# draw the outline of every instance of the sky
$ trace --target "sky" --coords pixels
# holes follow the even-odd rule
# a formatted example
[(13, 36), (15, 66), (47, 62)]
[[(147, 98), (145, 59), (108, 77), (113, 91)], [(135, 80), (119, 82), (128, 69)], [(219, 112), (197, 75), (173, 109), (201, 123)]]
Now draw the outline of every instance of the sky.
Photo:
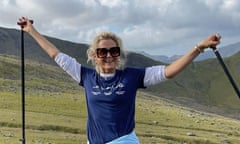
[(0, 27), (20, 29), (16, 24), (19, 18), (24, 16), (34, 20), (34, 26), (41, 34), (72, 42), (90, 44), (95, 35), (103, 31), (109, 31), (113, 32), (122, 38), (125, 50), (138, 52), (143, 51), (149, 54), (158, 55), (164, 55), (168, 56), (185, 54), (189, 50), (195, 45), (209, 35), (213, 33), (221, 34), (222, 40), (219, 47), (221, 47), (238, 42), (240, 42), (240, 0), (0, 0)]

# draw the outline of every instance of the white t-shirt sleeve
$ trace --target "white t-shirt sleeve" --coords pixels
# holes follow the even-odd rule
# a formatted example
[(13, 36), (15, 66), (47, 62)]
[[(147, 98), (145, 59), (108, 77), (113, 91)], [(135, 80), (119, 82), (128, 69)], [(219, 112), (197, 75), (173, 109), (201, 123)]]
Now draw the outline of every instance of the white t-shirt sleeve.
[(75, 58), (73, 58), (63, 53), (58, 53), (58, 54), (55, 58), (55, 62), (65, 71), (76, 81), (79, 83), (81, 79), (81, 64), (78, 63)]
[(157, 84), (168, 79), (166, 78), (165, 73), (165, 66), (163, 65), (159, 65), (161, 66), (157, 66), (147, 67), (146, 70), (144, 80), (144, 86), (148, 87), (146, 86), (148, 86)]

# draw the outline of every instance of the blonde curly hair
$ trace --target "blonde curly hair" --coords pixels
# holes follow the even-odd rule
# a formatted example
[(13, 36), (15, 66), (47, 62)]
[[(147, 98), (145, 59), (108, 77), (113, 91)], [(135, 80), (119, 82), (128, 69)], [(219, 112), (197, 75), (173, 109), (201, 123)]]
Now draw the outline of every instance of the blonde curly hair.
[(98, 47), (99, 42), (102, 40), (110, 39), (114, 41), (116, 44), (116, 46), (120, 47), (120, 55), (117, 67), (115, 68), (119, 69), (123, 69), (125, 65), (127, 54), (128, 53), (124, 50), (121, 38), (119, 37), (115, 34), (111, 32), (102, 32), (95, 36), (95, 37), (92, 42), (92, 43), (89, 47), (87, 51), (87, 58), (88, 56), (87, 62), (90, 62), (90, 60), (98, 73), (99, 71), (98, 66), (95, 61), (94, 58), (94, 57), (96, 54), (96, 50)]

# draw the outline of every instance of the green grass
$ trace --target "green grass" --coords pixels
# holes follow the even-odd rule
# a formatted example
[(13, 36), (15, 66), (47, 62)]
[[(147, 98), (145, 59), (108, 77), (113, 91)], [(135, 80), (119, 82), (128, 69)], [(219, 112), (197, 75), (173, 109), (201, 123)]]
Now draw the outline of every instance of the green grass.
[[(60, 94), (53, 94), (51, 94), (55, 96), (31, 96), (27, 95), (26, 98), (26, 135), (28, 142), (32, 142), (38, 140), (44, 141), (44, 143), (50, 142), (53, 143), (75, 143), (83, 141), (86, 141), (85, 130), (86, 112), (84, 102), (84, 98), (80, 94), (76, 97), (74, 93), (66, 95), (64, 93)], [(0, 95), (1, 95), (0, 100), (1, 101), (0, 108), (1, 111), (0, 114), (1, 119), (0, 120), (1, 129), (0, 142), (7, 138), (10, 144), (12, 143), (16, 143), (16, 140), (20, 138), (21, 120), (21, 94), (19, 93), (17, 94), (9, 92), (1, 92)], [(5, 136), (8, 134), (14, 136)], [(77, 98), (81, 96), (83, 98)]]
[[(135, 130), (142, 144), (154, 144), (158, 143), (165, 144), (187, 143), (188, 144), (213, 144), (222, 143), (225, 141), (235, 144), (240, 142), (240, 126), (239, 121), (201, 112), (186, 108), (150, 95), (139, 91), (136, 106), (136, 128)], [(82, 90), (69, 93), (52, 93), (52, 96), (45, 96), (42, 92), (42, 96), (32, 95), (26, 95), (26, 137), (27, 143), (44, 143), (67, 144), (86, 143), (85, 127), (86, 121), (86, 108), (84, 95)], [(9, 144), (14, 144), (18, 143), (21, 136), (21, 94), (12, 92), (1, 92), (0, 103), (0, 143)], [(187, 133), (192, 133), (196, 136), (188, 136)]]
[[(159, 143), (194, 143), (208, 144), (213, 143), (220, 143), (225, 140), (228, 140), (232, 143), (239, 143), (240, 141), (238, 137), (240, 135), (239, 131), (240, 129), (239, 121), (232, 120), (215, 115), (205, 113), (178, 106), (155, 98), (156, 99), (140, 99), (141, 104), (140, 107), (138, 105), (137, 122), (137, 132), (144, 137), (140, 137), (143, 143), (148, 143), (148, 139), (150, 143), (156, 142)], [(187, 133), (192, 133), (197, 136), (187, 136)]]

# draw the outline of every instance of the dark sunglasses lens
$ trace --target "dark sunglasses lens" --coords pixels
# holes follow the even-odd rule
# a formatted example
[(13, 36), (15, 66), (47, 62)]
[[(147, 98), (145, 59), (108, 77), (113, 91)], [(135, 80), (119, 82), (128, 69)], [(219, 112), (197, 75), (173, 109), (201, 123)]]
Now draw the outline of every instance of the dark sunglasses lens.
[(116, 57), (120, 56), (120, 48), (118, 47), (114, 47), (109, 50), (112, 57)]
[(105, 48), (98, 48), (96, 51), (98, 57), (101, 58), (106, 57), (108, 52), (109, 51)]

